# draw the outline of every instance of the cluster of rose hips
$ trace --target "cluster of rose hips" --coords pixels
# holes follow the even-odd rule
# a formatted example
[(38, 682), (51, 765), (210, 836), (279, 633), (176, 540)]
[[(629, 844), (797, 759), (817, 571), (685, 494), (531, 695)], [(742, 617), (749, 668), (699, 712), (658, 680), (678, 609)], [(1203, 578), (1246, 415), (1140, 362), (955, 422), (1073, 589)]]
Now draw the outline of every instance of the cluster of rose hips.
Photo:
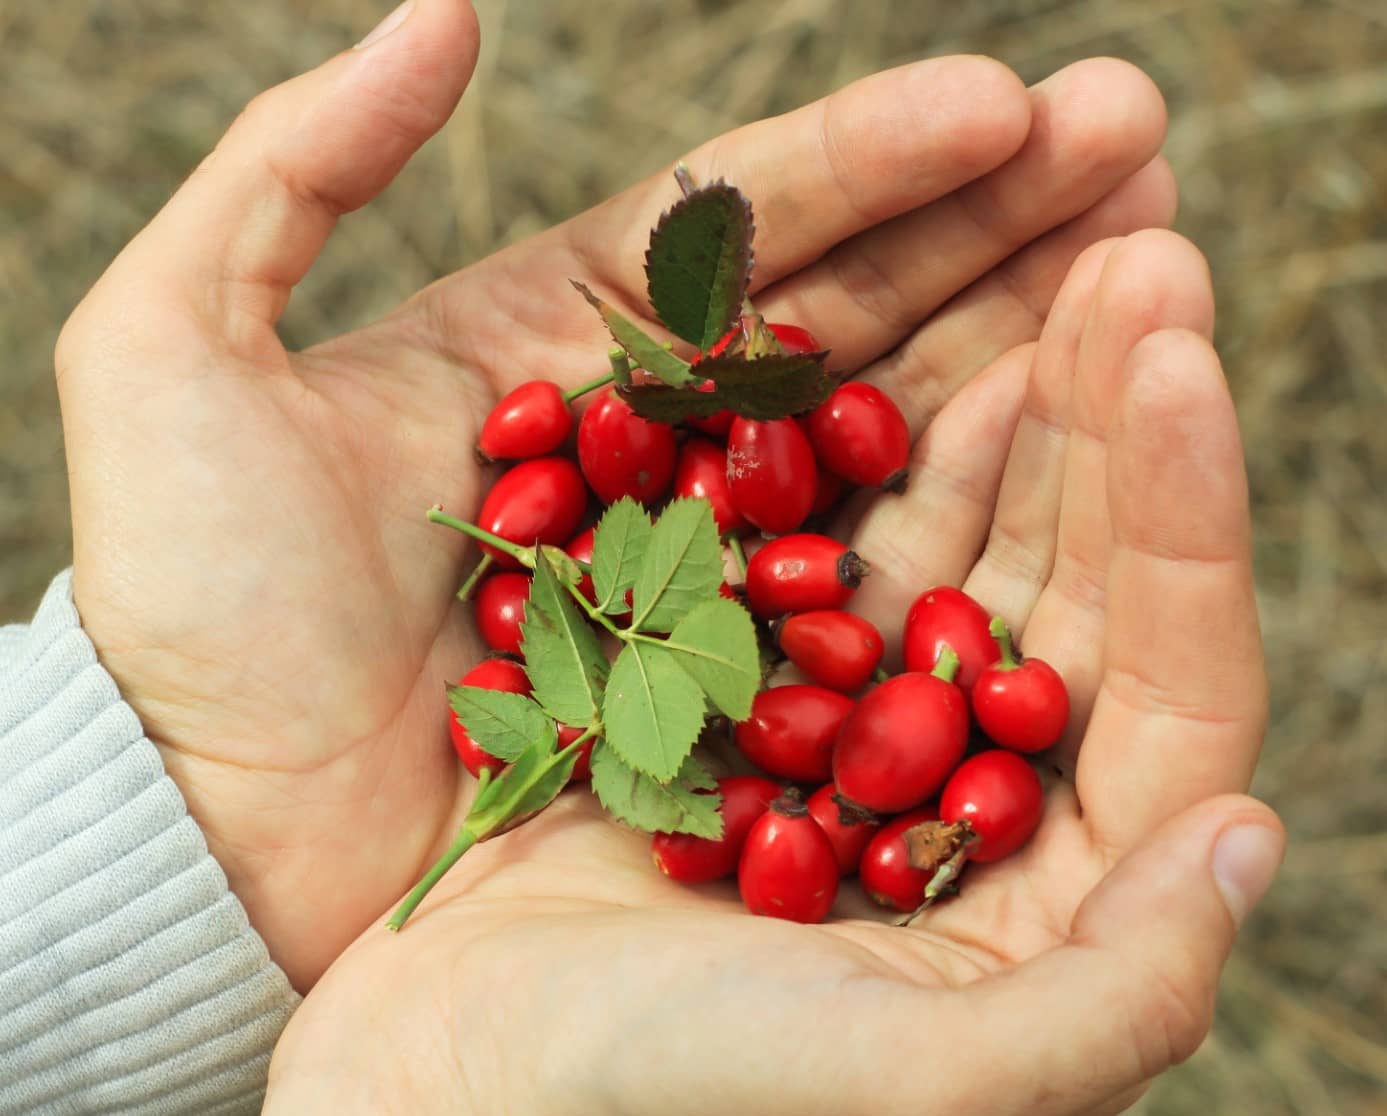
[[(989, 864), (1024, 846), (1039, 823), (1044, 803), (1040, 779), (1021, 754), (1042, 751), (1058, 741), (1068, 721), (1068, 696), (1059, 674), (1040, 659), (1017, 660), (1006, 625), (957, 588), (939, 587), (921, 594), (907, 616), (904, 634), (905, 671), (868, 686), (882, 657), (883, 639), (873, 624), (843, 610), (867, 569), (857, 555), (829, 537), (804, 533), (776, 539), (754, 554), (747, 573), (747, 600), (758, 617), (777, 620), (780, 647), (811, 683), (776, 686), (757, 695), (750, 718), (734, 726), (736, 745), (747, 761), (790, 788), (759, 775), (735, 775), (719, 780), (725, 834), (717, 841), (681, 834), (656, 834), (652, 852), (660, 871), (684, 883), (704, 882), (736, 873), (743, 901), (751, 912), (808, 923), (823, 921), (835, 902), (840, 878), (857, 872), (868, 895), (881, 905), (912, 913), (951, 888), (966, 860)], [(968, 756), (972, 721), (993, 745)]]

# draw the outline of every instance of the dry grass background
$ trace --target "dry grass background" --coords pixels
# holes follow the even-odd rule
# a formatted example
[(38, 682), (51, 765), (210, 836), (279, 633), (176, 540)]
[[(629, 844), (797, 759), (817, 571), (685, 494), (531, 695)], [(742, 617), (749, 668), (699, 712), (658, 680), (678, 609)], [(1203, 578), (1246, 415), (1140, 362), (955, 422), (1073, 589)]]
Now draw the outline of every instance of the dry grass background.
[[(1180, 227), (1210, 255), (1221, 301), (1218, 337), (1243, 419), (1255, 510), (1257, 570), (1274, 696), (1272, 728), (1256, 789), (1283, 813), (1295, 839), (1283, 877), (1244, 936), (1226, 976), (1215, 1035), (1193, 1062), (1165, 1078), (1143, 1104), (1149, 1114), (1383, 1114), (1387, 1084), (1387, 648), (1387, 94), (1387, 8), (1378, 0), (901, 0), (605, 0), (478, 0), (486, 41), (477, 77), (461, 111), (380, 202), (347, 222), (290, 308), (283, 331), (299, 347), (370, 318), (432, 278), (579, 210), (724, 128), (797, 105), (864, 73), (920, 56), (970, 50), (999, 56), (1030, 82), (1083, 55), (1117, 54), (1147, 69), (1166, 93), (1173, 116), (1167, 152), (1184, 187)], [(50, 0), (42, 5), (3, 0), (0, 24), (0, 620), (24, 617), (69, 550), (63, 457), (51, 373), (51, 348), (61, 321), (122, 244), (143, 224), (251, 95), (355, 41), (386, 9), (374, 0), (243, 0), (229, 5), (178, 0)]]

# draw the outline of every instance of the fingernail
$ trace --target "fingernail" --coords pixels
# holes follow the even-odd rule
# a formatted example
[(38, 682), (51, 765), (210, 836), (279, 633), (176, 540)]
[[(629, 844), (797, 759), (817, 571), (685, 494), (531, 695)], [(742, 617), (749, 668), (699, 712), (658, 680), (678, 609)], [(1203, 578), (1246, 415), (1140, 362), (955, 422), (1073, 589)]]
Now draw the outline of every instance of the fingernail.
[(405, 0), (388, 15), (363, 39), (353, 48), (359, 50), (364, 49), (378, 42), (397, 29), (408, 18), (415, 4), (415, 0)]
[(1284, 846), (1283, 839), (1279, 833), (1263, 825), (1249, 824), (1234, 827), (1224, 832), (1217, 841), (1212, 858), (1213, 875), (1236, 925), (1240, 926), (1269, 887), (1281, 862)]

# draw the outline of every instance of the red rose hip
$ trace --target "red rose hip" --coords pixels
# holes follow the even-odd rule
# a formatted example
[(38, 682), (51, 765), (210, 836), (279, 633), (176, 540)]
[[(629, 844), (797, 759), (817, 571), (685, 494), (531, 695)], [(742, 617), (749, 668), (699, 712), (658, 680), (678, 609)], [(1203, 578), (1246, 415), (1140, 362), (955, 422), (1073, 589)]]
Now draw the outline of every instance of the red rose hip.
[(788, 613), (843, 608), (870, 570), (869, 565), (843, 544), (827, 536), (816, 534), (791, 534), (774, 539), (758, 550), (748, 564), (746, 582), (748, 604), (758, 617), (769, 620)]
[(832, 844), (800, 799), (787, 795), (773, 800), (768, 811), (754, 824), (747, 838), (738, 866), (739, 891), (749, 912), (804, 923), (820, 923), (831, 910), (839, 884), (839, 867)]
[(907, 671), (928, 672), (934, 669), (942, 648), (946, 645), (960, 658), (956, 684), (966, 692), (970, 691), (983, 668), (999, 659), (1000, 651), (990, 632), (990, 616), (982, 606), (959, 589), (942, 586), (926, 590), (913, 604), (906, 618), (904, 634), (904, 658)]
[(488, 576), (478, 589), (474, 603), (474, 612), (479, 631), (486, 645), (494, 651), (520, 655), (521, 631), (525, 605), (529, 598), (531, 578), (527, 573), (504, 571)]
[(729, 431), (726, 462), (728, 485), (734, 507), (751, 523), (768, 534), (783, 535), (797, 530), (807, 517), (814, 501), (817, 485), (817, 469), (812, 449), (798, 423), (791, 418), (760, 422), (738, 416)]
[(850, 805), (878, 813), (894, 813), (912, 809), (932, 796), (961, 762), (967, 745), (969, 721), (966, 699), (950, 681), (957, 659), (947, 650), (934, 674), (911, 672), (892, 677), (864, 694), (842, 726), (834, 750), (833, 775), (840, 797)]
[(926, 886), (930, 883), (934, 872), (913, 868), (903, 834), (917, 825), (938, 820), (939, 812), (932, 805), (907, 813), (885, 824), (870, 840), (859, 862), (859, 875), (864, 890), (879, 905), (905, 912), (913, 911), (921, 905)]
[(880, 632), (868, 621), (852, 613), (839, 610), (821, 610), (794, 614), (787, 618), (775, 632), (780, 650), (815, 683), (845, 693), (857, 692), (870, 680), (884, 653), (884, 645)]
[(880, 827), (877, 821), (841, 811), (836, 798), (836, 788), (831, 784), (826, 784), (811, 795), (807, 802), (808, 809), (833, 846), (841, 875), (847, 876), (856, 872), (865, 849)]
[(563, 393), (557, 385), (546, 381), (530, 381), (520, 385), (502, 398), (487, 416), (478, 439), (477, 455), (484, 462), (512, 459), (525, 459), (551, 454), (563, 444), (572, 427), (572, 416)]
[(709, 439), (694, 437), (687, 441), (679, 452), (674, 481), (674, 497), (704, 498), (710, 503), (720, 536), (747, 528), (747, 521), (733, 505), (727, 479), (726, 454), (725, 448)]
[[(500, 658), (484, 660), (465, 674), (458, 684), (491, 690), (528, 695), (531, 691), (530, 681), (523, 668), (516, 662)], [(476, 778), (484, 767), (494, 773), (505, 767), (504, 761), (489, 754), (472, 739), (454, 712), (450, 710), (450, 735), (456, 751), (467, 770)]]
[(979, 841), (967, 849), (967, 858), (980, 863), (993, 862), (1013, 853), (1028, 841), (1038, 826), (1043, 812), (1043, 790), (1038, 776), (1028, 762), (1012, 752), (998, 749), (980, 753), (965, 761), (947, 781), (940, 799), (940, 818), (947, 823), (968, 822)]
[(1059, 673), (1043, 660), (1023, 657), (1014, 652), (1009, 629), (1000, 616), (991, 621), (991, 631), (1001, 651), (1001, 659), (981, 672), (971, 694), (972, 706), (977, 723), (994, 743), (1018, 752), (1031, 753), (1043, 751), (1058, 742), (1067, 725), (1070, 707), (1067, 690)]
[(578, 456), (583, 476), (602, 502), (610, 504), (626, 495), (646, 504), (654, 502), (668, 490), (674, 474), (676, 455), (676, 443), (673, 429), (666, 424), (649, 421), (636, 414), (622, 398), (610, 389), (596, 397), (583, 416), (578, 429)]
[(809, 414), (806, 423), (808, 435), (819, 463), (832, 472), (858, 485), (902, 491), (906, 481), (911, 445), (906, 420), (894, 402), (877, 387), (858, 381), (850, 381), (837, 387), (827, 400)]
[(719, 810), (723, 820), (723, 836), (716, 840), (680, 833), (655, 833), (652, 839), (652, 856), (657, 868), (665, 875), (680, 882), (691, 884), (705, 882), (729, 876), (735, 872), (749, 831), (783, 789), (779, 784), (758, 776), (730, 776), (718, 780), (718, 790), (723, 797)]
[[(582, 519), (587, 505), (587, 488), (577, 467), (563, 457), (543, 457), (521, 462), (510, 469), (497, 480), (485, 498), (477, 519), (478, 526), (524, 548), (536, 544), (561, 545), (572, 536)], [(502, 568), (517, 569), (520, 563), (487, 544), (482, 544), (483, 551), (491, 555)]]
[(762, 691), (755, 696), (750, 718), (737, 724), (734, 731), (738, 748), (750, 761), (771, 775), (796, 782), (821, 783), (831, 778), (833, 746), (840, 727), (855, 706), (853, 699), (829, 689), (811, 685), (786, 685)]

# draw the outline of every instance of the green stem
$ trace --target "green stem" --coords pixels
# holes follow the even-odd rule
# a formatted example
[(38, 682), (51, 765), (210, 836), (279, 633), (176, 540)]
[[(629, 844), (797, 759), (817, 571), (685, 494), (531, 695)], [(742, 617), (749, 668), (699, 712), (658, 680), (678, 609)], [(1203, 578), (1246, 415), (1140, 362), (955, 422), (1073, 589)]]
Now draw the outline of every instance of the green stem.
[(575, 602), (585, 613), (592, 620), (596, 622), (618, 638), (625, 638), (623, 631), (615, 626), (613, 622), (584, 596), (577, 586), (565, 583), (565, 587)]
[(877, 667), (872, 674), (872, 680), (876, 683), (880, 684), (889, 680), (890, 676), (886, 670), (881, 667)]
[(996, 668), (1006, 671), (1016, 669), (1019, 665), (1019, 657), (1015, 652), (1011, 634), (1006, 622), (1002, 617), (998, 616), (992, 619), (989, 628), (990, 633), (999, 646), (1001, 653), (1001, 658)]
[(428, 893), (451, 868), (479, 839), (476, 833), (464, 826), (453, 844), (406, 896), (386, 924), (388, 930), (398, 931)]
[(615, 379), (615, 371), (610, 371), (605, 374), (563, 393), (563, 399), (566, 404), (570, 404), (576, 399), (586, 394), (610, 383)]
[(470, 523), (448, 515), (439, 508), (435, 507), (429, 510), (426, 517), (429, 521), (450, 527), (477, 540), (488, 544), (508, 555), (528, 568), (534, 569), (534, 555), (533, 548), (523, 547)]
[(621, 346), (615, 346), (609, 349), (608, 355), (612, 378), (617, 385), (629, 386), (632, 382), (630, 358)]
[(559, 751), (566, 751), (578, 748), (600, 732), (601, 726), (600, 722), (589, 725), (585, 731), (562, 749)]
[(960, 665), (960, 658), (952, 648), (945, 644), (939, 654), (935, 668), (931, 673), (935, 676), (947, 682), (953, 682)]
[(731, 534), (727, 540), (727, 544), (732, 553), (736, 565), (743, 582), (747, 579), (748, 563), (740, 537)]
[(695, 185), (690, 170), (686, 163), (679, 161), (675, 166), (673, 173), (685, 199), (695, 191)]
[(456, 597), (461, 601), (467, 601), (478, 584), (490, 569), (495, 560), (493, 555), (486, 553), (479, 561), (457, 592)]

